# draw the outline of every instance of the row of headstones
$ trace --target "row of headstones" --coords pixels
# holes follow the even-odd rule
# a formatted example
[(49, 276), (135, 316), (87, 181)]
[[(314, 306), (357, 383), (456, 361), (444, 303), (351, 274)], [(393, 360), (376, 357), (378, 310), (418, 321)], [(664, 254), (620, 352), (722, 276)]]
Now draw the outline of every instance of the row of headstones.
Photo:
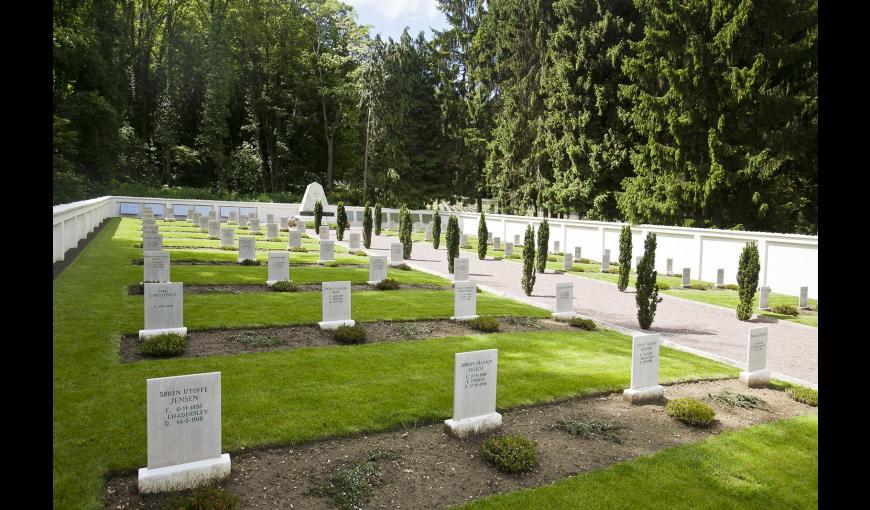
[[(150, 379), (146, 381), (147, 405), (147, 467), (139, 469), (138, 487), (141, 494), (188, 489), (227, 477), (232, 469), (229, 454), (221, 452), (221, 372), (206, 373)], [(496, 411), (498, 349), (454, 353), (453, 413), (451, 418), (444, 421), (445, 432), (459, 438), (502, 428), (503, 416)], [(634, 406), (663, 399), (664, 389), (659, 383), (660, 334), (642, 334), (632, 337), (632, 357), (630, 385), (623, 393), (624, 400)], [(772, 374), (766, 367), (767, 355), (767, 327), (750, 329), (747, 350), (747, 370), (740, 373), (740, 380), (752, 387), (765, 387)], [(333, 298), (332, 290), (324, 294), (324, 300)], [(336, 286), (336, 297), (343, 299), (342, 291)], [(336, 284), (350, 282), (330, 282)]]

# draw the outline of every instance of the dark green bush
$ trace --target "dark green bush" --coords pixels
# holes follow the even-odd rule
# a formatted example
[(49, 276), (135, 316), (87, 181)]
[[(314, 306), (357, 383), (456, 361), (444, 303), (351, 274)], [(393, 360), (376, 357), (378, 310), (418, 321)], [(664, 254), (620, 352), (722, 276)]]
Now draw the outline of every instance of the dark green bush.
[(523, 265), (523, 271), (521, 279), (521, 284), (526, 295), (530, 295), (533, 289), (536, 279), (535, 266), (536, 254), (535, 250), (534, 231), (532, 226), (528, 224), (525, 234), (525, 239), (522, 251)]
[(230, 492), (220, 488), (208, 486), (194, 489), (191, 495), (187, 496), (177, 496), (173, 499), (168, 508), (172, 510), (234, 510), (238, 509), (238, 496)]
[(736, 284), (726, 284), (721, 287), (722, 289), (733, 290), (739, 290), (739, 286)]
[(377, 202), (374, 211), (375, 233), (377, 235), (381, 235), (382, 227), (382, 222), (383, 218), (381, 204)]
[(413, 245), (412, 240), (412, 230), (413, 226), (409, 211), (404, 203), (400, 208), (399, 223), (399, 238), (403, 248), (403, 259), (410, 259)]
[(550, 256), (547, 257), (547, 261), (550, 262), (556, 262), (558, 261), (558, 257), (550, 255)]
[(478, 254), (480, 260), (484, 260), (486, 256), (488, 247), (487, 243), (488, 235), (488, 231), (485, 219), (485, 216), (483, 212), (480, 213), (478, 228), (478, 244), (477, 248)]
[(344, 233), (346, 226), (347, 228), (348, 222), (345, 207), (343, 202), (339, 202), (337, 206), (336, 219), (337, 220), (336, 227), (336, 236), (338, 241), (343, 241)]
[(809, 388), (798, 386), (794, 386), (787, 389), (786, 392), (790, 397), (797, 401), (814, 407), (818, 407), (818, 391)]
[(656, 234), (648, 233), (644, 243), (644, 253), (638, 266), (635, 286), (636, 290), (636, 301), (638, 321), (641, 329), (647, 330), (652, 325), (657, 308), (657, 304), (663, 300), (658, 294), (660, 288), (656, 285), (657, 273), (654, 268), (656, 244)]
[(699, 290), (704, 291), (709, 289), (713, 286), (709, 283), (705, 282), (695, 282), (697, 283), (692, 283), (690, 284), (690, 288), (694, 290)]
[(466, 322), (470, 327), (476, 330), (484, 332), (494, 332), (499, 330), (499, 324), (498, 320), (492, 317), (479, 317)]
[(141, 340), (139, 344), (139, 351), (143, 356), (160, 357), (166, 357), (178, 355), (183, 352), (187, 344), (187, 338), (173, 333), (167, 333), (154, 336)]
[(319, 229), (322, 223), (323, 213), (323, 207), (321, 201), (318, 200), (315, 204), (314, 209), (314, 229), (319, 231)]
[(433, 220), (432, 232), (433, 238), (432, 237), (433, 248), (437, 250), (440, 244), (441, 228), (441, 218), (439, 213), (437, 209), (434, 213)]
[(593, 331), (597, 329), (597, 326), (595, 322), (591, 320), (578, 317), (574, 317), (568, 321), (569, 325), (576, 328), (589, 331)]
[(449, 273), (454, 274), (454, 259), (459, 255), (459, 244), (460, 238), (458, 220), (455, 215), (451, 215), (448, 220), (445, 239), (447, 251), (448, 267)]
[(374, 285), (379, 290), (398, 290), (400, 287), (399, 283), (393, 279), (387, 278)]
[(659, 290), (669, 290), (671, 287), (669, 283), (663, 282), (657, 282), (656, 285)]
[(778, 305), (770, 307), (771, 312), (781, 314), (794, 316), (798, 316), (799, 313), (796, 307), (792, 305)]
[(715, 417), (715, 410), (707, 404), (699, 400), (691, 398), (676, 398), (668, 402), (665, 407), (667, 414), (672, 417), (687, 424), (695, 426), (706, 426), (712, 423)]
[(371, 248), (372, 229), (373, 223), (372, 212), (369, 201), (365, 206), (363, 222), (363, 246), (367, 249)]
[(484, 457), (500, 471), (508, 473), (520, 473), (529, 471), (537, 465), (537, 442), (520, 435), (500, 435), (490, 437), (485, 440), (482, 447)]
[(538, 233), (536, 259), (536, 269), (538, 273), (545, 273), (546, 263), (549, 260), (548, 255), (549, 231), (549, 225), (546, 217), (539, 226)]
[(757, 246), (757, 242), (752, 241), (746, 244), (741, 253), (739, 260), (739, 265), (737, 277), (739, 299), (739, 303), (736, 309), (736, 314), (739, 320), (743, 321), (747, 321), (752, 317), (754, 309), (754, 299), (757, 289), (760, 269), (759, 254)]
[(271, 287), (271, 290), (277, 292), (298, 292), (299, 290), (297, 285), (291, 281), (287, 280), (276, 281)]
[(622, 292), (626, 291), (629, 281), (632, 247), (632, 240), (631, 229), (629, 225), (622, 226), (620, 237), (619, 269), (618, 289)]
[(350, 326), (342, 325), (337, 328), (334, 333), (334, 338), (337, 342), (345, 344), (361, 344), (366, 342), (366, 333), (364, 328), (359, 325)]
[(411, 267), (404, 263), (401, 263), (393, 267), (396, 269), (404, 271), (412, 271)]
[(256, 266), (261, 265), (261, 261), (253, 259), (244, 259), (243, 261), (238, 264), (240, 264), (246, 266)]
[(303, 246), (298, 246), (300, 247), (295, 247), (289, 248), (289, 251), (294, 252), (307, 252), (308, 250)]

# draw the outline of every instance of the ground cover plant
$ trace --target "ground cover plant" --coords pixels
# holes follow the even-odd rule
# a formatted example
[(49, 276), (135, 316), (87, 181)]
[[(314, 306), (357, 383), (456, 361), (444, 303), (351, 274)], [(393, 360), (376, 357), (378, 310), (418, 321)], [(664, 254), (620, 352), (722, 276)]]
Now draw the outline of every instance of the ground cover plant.
[(574, 317), (568, 321), (569, 325), (576, 328), (589, 331), (593, 331), (597, 329), (596, 323), (590, 319), (587, 319), (578, 317)]
[(379, 450), (372, 453), (365, 459), (346, 467), (341, 468), (331, 475), (326, 483), (314, 487), (311, 493), (329, 498), (338, 509), (345, 510), (356, 510), (361, 508), (368, 498), (371, 492), (372, 485), (376, 484), (375, 479), (378, 473), (377, 461), (396, 457), (392, 451)]
[(343, 344), (361, 344), (366, 342), (366, 334), (365, 329), (363, 329), (361, 325), (355, 325), (351, 326), (343, 325), (335, 329), (333, 337), (336, 341)]
[(796, 401), (804, 403), (811, 406), (818, 407), (818, 391), (813, 389), (799, 386), (793, 386), (785, 390), (787, 394)]
[(677, 398), (667, 402), (665, 409), (668, 415), (687, 424), (695, 426), (706, 426), (711, 424), (715, 418), (715, 410), (705, 403), (699, 400), (691, 398)]
[(174, 356), (184, 351), (186, 344), (186, 338), (180, 335), (172, 333), (167, 333), (146, 338), (140, 340), (139, 347), (140, 353), (145, 356), (162, 357)]
[(598, 420), (581, 420), (563, 419), (558, 422), (555, 427), (566, 431), (574, 435), (584, 438), (595, 438), (600, 437), (612, 442), (619, 443), (624, 442), (618, 431), (625, 429), (626, 427), (617, 423)]
[[(126, 286), (141, 279), (142, 267), (129, 263), (142, 252), (132, 247), (137, 221), (111, 219), (82, 253), (54, 281), (53, 332), (53, 414), (54, 506), (58, 508), (97, 508), (106, 471), (143, 467), (146, 461), (145, 420), (145, 379), (214, 371), (222, 372), (223, 451), (261, 444), (278, 444), (392, 428), (402, 424), (444, 420), (451, 415), (454, 352), (499, 348), (498, 407), (503, 408), (626, 388), (630, 379), (631, 339), (614, 331), (501, 333), (441, 338), (408, 342), (310, 348), (195, 358), (179, 358), (120, 364), (118, 350), (120, 334), (137, 332), (142, 326), (142, 296), (126, 296)], [(311, 324), (320, 320), (320, 293), (264, 293), (185, 296), (185, 326), (191, 329), (236, 327), (241, 329), (294, 322), (291, 303), (307, 294), (314, 298), (307, 306)], [(661, 348), (661, 382), (738, 376), (738, 369), (678, 351)], [(368, 313), (363, 294), (385, 298), (393, 293), (373, 291), (353, 296), (354, 314), (381, 320), (431, 314), (435, 292), (421, 294), (413, 310), (386, 314), (395, 304), (368, 302), (378, 313)], [(491, 312), (484, 311), (489, 294), (479, 295), (479, 313), (501, 314), (513, 305), (522, 317), (545, 317), (548, 312), (506, 300), (492, 303)], [(453, 314), (452, 292), (444, 291), (443, 317)], [(383, 365), (402, 365), (402, 371), (383, 371)], [(286, 373), (308, 373), (306, 378), (286, 377)], [(100, 423), (100, 434), (94, 434), (94, 423)], [(82, 306), (91, 311), (86, 316), (81, 313)], [(261, 269), (233, 266), (239, 270)]]
[(281, 339), (255, 331), (243, 331), (237, 334), (231, 335), (226, 338), (232, 342), (236, 342), (244, 345), (248, 347), (256, 347), (280, 345), (280, 344), (284, 343)]
[(534, 468), (537, 463), (537, 442), (521, 435), (509, 435), (491, 436), (485, 440), (482, 446), (482, 450), (484, 457), (500, 471), (507, 473), (524, 473)]
[(226, 490), (216, 487), (209, 486), (197, 488), (191, 491), (190, 495), (181, 495), (174, 497), (169, 507), (172, 510), (235, 510), (239, 508), (238, 496)]
[(499, 325), (498, 320), (493, 317), (478, 317), (467, 322), (469, 326), (476, 330), (484, 332), (494, 332), (499, 330)]
[(758, 397), (736, 393), (723, 388), (718, 393), (712, 394), (708, 394), (707, 400), (720, 404), (735, 407), (739, 407), (749, 409), (759, 408), (760, 409), (766, 408), (766, 402), (762, 399)]

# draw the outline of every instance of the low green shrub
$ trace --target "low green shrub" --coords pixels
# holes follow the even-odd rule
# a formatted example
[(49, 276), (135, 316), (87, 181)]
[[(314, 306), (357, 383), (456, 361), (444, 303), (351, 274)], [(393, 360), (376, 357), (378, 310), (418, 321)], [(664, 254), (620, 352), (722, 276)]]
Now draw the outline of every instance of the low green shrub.
[(334, 261), (328, 261), (321, 264), (322, 267), (338, 267), (339, 265), (339, 263), (338, 262), (333, 260)]
[(754, 396), (735, 393), (723, 388), (717, 394), (708, 393), (707, 400), (721, 404), (748, 409), (765, 409), (767, 404), (764, 400)]
[(277, 281), (271, 286), (271, 290), (277, 292), (298, 292), (299, 290), (298, 286), (291, 281), (287, 280), (280, 280), (282, 281)]
[(132, 259), (132, 262), (131, 260), (132, 265), (144, 265), (144, 258), (142, 257), (138, 257), (140, 258)]
[(558, 260), (558, 258), (556, 256), (550, 255), (547, 257), (547, 261), (552, 262), (557, 262)]
[(311, 494), (330, 498), (336, 507), (342, 510), (359, 510), (370, 496), (372, 487), (377, 484), (378, 469), (375, 463), (380, 460), (395, 458), (395, 454), (388, 450), (378, 449), (367, 457), (364, 461), (358, 462), (350, 466), (339, 469), (331, 476), (326, 484), (316, 486), (309, 490)]
[(585, 264), (590, 264), (595, 262), (590, 259), (586, 258), (580, 258), (578, 262), (578, 263)]
[(233, 246), (219, 246), (219, 249), (227, 251), (233, 251), (237, 249), (237, 247)]
[(615, 267), (610, 267), (607, 272), (613, 274), (617, 274), (619, 273), (619, 269)]
[(244, 266), (257, 266), (261, 265), (261, 261), (253, 259), (245, 259), (238, 263)]
[(508, 473), (520, 473), (529, 471), (537, 465), (537, 442), (518, 434), (516, 435), (500, 435), (487, 438), (482, 445), (483, 456), (500, 471)]
[(408, 271), (412, 271), (412, 268), (406, 264), (405, 263), (401, 263), (394, 267), (394, 268), (399, 270)]
[(790, 397), (797, 401), (814, 407), (818, 407), (818, 391), (813, 389), (799, 386), (794, 386), (787, 389), (786, 392)]
[(687, 424), (695, 426), (706, 426), (712, 423), (715, 417), (715, 410), (707, 404), (699, 400), (691, 398), (676, 398), (668, 402), (665, 407), (667, 414), (672, 417)]
[(792, 305), (779, 305), (771, 307), (771, 312), (781, 314), (794, 316), (798, 316), (799, 313), (796, 307)]
[(735, 284), (726, 284), (721, 287), (722, 289), (731, 290), (739, 290), (739, 285)]
[(694, 290), (699, 290), (704, 291), (709, 289), (713, 286), (709, 283), (705, 282), (696, 282), (690, 284), (690, 288)]
[(578, 317), (574, 317), (567, 322), (570, 326), (584, 330), (591, 331), (597, 330), (597, 326), (595, 322), (589, 319), (582, 318)]
[(209, 486), (194, 489), (190, 496), (177, 496), (173, 499), (168, 508), (175, 510), (235, 510), (239, 508), (237, 495), (223, 489)]
[(669, 283), (663, 282), (657, 282), (656, 285), (657, 286), (659, 290), (669, 290), (671, 287)]
[(352, 250), (354, 251), (349, 251), (349, 254), (353, 255), (366, 257), (368, 255), (365, 251), (361, 250)]
[(399, 283), (395, 280), (390, 278), (386, 278), (375, 285), (378, 290), (398, 290), (400, 287)]
[(361, 344), (366, 342), (366, 333), (364, 328), (359, 325), (350, 326), (342, 325), (337, 328), (334, 333), (334, 339), (338, 342), (344, 344)]
[(579, 436), (585, 438), (592, 438), (601, 437), (615, 443), (621, 444), (624, 440), (616, 431), (627, 428), (623, 425), (609, 422), (594, 420), (583, 421), (564, 419), (558, 422), (554, 427), (568, 432), (573, 435)]
[(258, 347), (279, 345), (285, 343), (285, 341), (281, 339), (255, 331), (243, 331), (237, 334), (228, 336), (227, 339), (232, 342), (240, 343), (249, 347)]
[(500, 327), (498, 320), (492, 317), (478, 317), (467, 322), (470, 327), (476, 330), (484, 332), (493, 332), (498, 331)]
[(301, 246), (297, 247), (295, 247), (289, 248), (289, 251), (294, 252), (303, 252), (303, 253), (308, 251), (305, 247)]
[(569, 267), (569, 271), (576, 272), (585, 272), (585, 268), (584, 268), (581, 266), (572, 266), (570, 269)]
[(139, 344), (139, 351), (141, 355), (153, 357), (166, 357), (178, 355), (183, 352), (186, 347), (187, 341), (185, 337), (172, 333), (167, 333), (154, 336), (141, 340)]

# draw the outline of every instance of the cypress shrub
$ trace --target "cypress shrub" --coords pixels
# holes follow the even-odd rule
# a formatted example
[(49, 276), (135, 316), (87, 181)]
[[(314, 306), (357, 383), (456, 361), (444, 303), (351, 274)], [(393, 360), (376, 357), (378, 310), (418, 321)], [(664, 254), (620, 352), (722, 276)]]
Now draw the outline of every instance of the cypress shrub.
[(758, 280), (760, 269), (759, 254), (756, 242), (748, 242), (742, 251), (739, 260), (739, 266), (737, 275), (739, 303), (736, 309), (737, 318), (742, 321), (748, 321), (752, 316), (754, 308), (754, 298), (758, 285)]
[(448, 256), (448, 270), (452, 275), (454, 272), (454, 259), (459, 255), (459, 242), (460, 238), (458, 220), (454, 215), (451, 215), (448, 221), (446, 232), (446, 241)]
[(343, 239), (345, 228), (348, 223), (347, 217), (345, 209), (344, 202), (339, 202), (337, 206), (337, 210), (336, 214), (337, 218), (337, 224), (336, 231), (337, 240), (343, 241)]
[(530, 295), (533, 289), (536, 278), (534, 263), (535, 265), (535, 255), (534, 230), (532, 226), (528, 225), (525, 233), (525, 237), (522, 255), (523, 255), (523, 273), (521, 283), (526, 295)]
[(400, 210), (399, 231), (400, 242), (403, 244), (403, 256), (405, 260), (410, 259), (412, 248), (412, 222), (409, 211), (404, 204), (403, 204)]
[(545, 218), (539, 226), (537, 248), (537, 271), (540, 273), (545, 273), (547, 259), (549, 236), (549, 227), (548, 220)]
[(321, 225), (323, 214), (323, 207), (321, 201), (316, 201), (314, 208), (314, 214), (315, 222), (314, 231), (318, 232)]
[(367, 201), (364, 212), (363, 227), (363, 243), (365, 248), (369, 249), (371, 245), (372, 225), (372, 212), (369, 201), (368, 203)]
[(621, 292), (624, 292), (628, 285), (631, 266), (632, 244), (632, 238), (630, 226), (626, 225), (622, 229), (620, 237), (619, 271), (618, 288)]
[(649, 233), (646, 238), (644, 245), (644, 254), (637, 269), (636, 296), (636, 301), (638, 312), (638, 321), (642, 330), (648, 330), (654, 320), (657, 304), (663, 300), (658, 294), (658, 288), (656, 284), (657, 273), (654, 269), (655, 251), (657, 243), (655, 234)]
[(478, 229), (478, 255), (480, 260), (485, 259), (488, 247), (487, 244), (488, 235), (488, 231), (485, 220), (485, 216), (482, 211), (480, 214)]
[(441, 218), (437, 209), (434, 214), (433, 223), (433, 227), (432, 231), (433, 235), (433, 248), (437, 250), (440, 246), (441, 224)]
[(376, 203), (374, 215), (375, 229), (375, 235), (381, 235), (382, 227), (382, 211), (380, 203)]

